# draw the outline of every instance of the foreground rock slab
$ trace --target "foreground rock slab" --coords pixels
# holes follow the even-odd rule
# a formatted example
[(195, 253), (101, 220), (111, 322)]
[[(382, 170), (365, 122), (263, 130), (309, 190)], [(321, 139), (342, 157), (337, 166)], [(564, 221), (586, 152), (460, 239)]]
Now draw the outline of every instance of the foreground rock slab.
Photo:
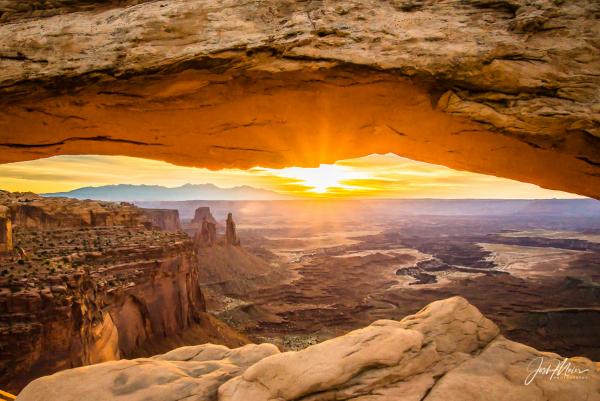
[(585, 358), (562, 359), (559, 355), (541, 352), (527, 346), (510, 341), (501, 336), (496, 325), (460, 296), (432, 303), (417, 313), (400, 321), (380, 320), (367, 327), (296, 352), (281, 353), (272, 344), (250, 345), (235, 349), (209, 344), (179, 348), (168, 353), (151, 358), (115, 361), (65, 371), (33, 381), (19, 394), (18, 401), (132, 400), (158, 401), (193, 400), (244, 401), (281, 401), (285, 400), (322, 401), (343, 400), (366, 401), (400, 400), (404, 401), (471, 400), (600, 400), (600, 376), (598, 365)]

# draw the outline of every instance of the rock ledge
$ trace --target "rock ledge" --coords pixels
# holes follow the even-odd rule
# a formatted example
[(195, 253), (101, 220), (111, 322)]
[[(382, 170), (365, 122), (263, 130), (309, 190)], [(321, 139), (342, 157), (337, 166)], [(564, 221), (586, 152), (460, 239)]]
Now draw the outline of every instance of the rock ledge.
[[(65, 371), (33, 381), (19, 394), (18, 401), (143, 400), (281, 401), (286, 400), (320, 401), (331, 400), (375, 401), (394, 400), (410, 401), (495, 400), (600, 400), (600, 375), (596, 364), (585, 358), (562, 359), (558, 354), (540, 352), (530, 347), (510, 341), (500, 335), (498, 327), (463, 298), (455, 297), (431, 303), (417, 313), (399, 321), (379, 320), (366, 327), (296, 352), (280, 353), (273, 344), (248, 345), (235, 349), (209, 344), (179, 348), (165, 354), (149, 358), (115, 361)], [(542, 371), (532, 374), (538, 366), (554, 368), (561, 365), (565, 368), (552, 377)]]

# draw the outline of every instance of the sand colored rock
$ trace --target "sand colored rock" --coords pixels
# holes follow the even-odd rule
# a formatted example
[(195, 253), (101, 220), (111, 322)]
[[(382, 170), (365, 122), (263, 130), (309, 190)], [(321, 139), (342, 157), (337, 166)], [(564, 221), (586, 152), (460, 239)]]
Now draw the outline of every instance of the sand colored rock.
[(180, 348), (152, 358), (104, 363), (65, 371), (33, 381), (18, 397), (19, 401), (40, 401), (77, 400), (89, 397), (105, 400), (165, 400), (276, 401), (292, 400), (313, 401), (352, 400), (356, 401), (507, 400), (563, 400), (584, 399), (595, 401), (599, 399), (600, 374), (595, 364), (584, 358), (570, 358), (571, 368), (578, 369), (578, 378), (574, 375), (551, 379), (549, 375), (539, 374), (526, 386), (531, 367), (541, 356), (554, 363), (560, 359), (559, 355), (544, 353), (527, 346), (509, 341), (498, 335), (498, 328), (462, 297), (455, 297), (434, 302), (414, 315), (400, 321), (380, 320), (366, 327), (296, 352), (279, 353), (272, 344), (250, 345), (233, 350), (220, 346), (207, 345)]
[[(222, 346), (207, 344), (180, 348), (165, 354), (149, 358), (115, 361), (61, 372), (41, 379), (28, 386), (19, 396), (18, 400), (34, 400), (39, 401), (48, 400), (81, 401), (82, 399), (99, 400), (147, 401), (151, 400), (174, 401), (186, 398), (190, 400), (211, 400), (220, 384), (244, 372), (245, 369), (265, 357), (278, 353), (277, 348), (269, 344), (249, 345), (232, 350)], [(92, 386), (88, 379), (92, 376), (96, 377)]]
[[(503, 401), (516, 400), (586, 400), (595, 401), (600, 400), (600, 377), (598, 365), (585, 358), (572, 358), (568, 360), (552, 353), (543, 353), (525, 345), (508, 340), (500, 336), (495, 340), (477, 357), (467, 361), (442, 377), (427, 396), (426, 401), (474, 401), (484, 399)], [(532, 378), (531, 373), (541, 366), (544, 368), (559, 369), (555, 372), (539, 373)], [(531, 382), (525, 386), (525, 381), (531, 378)]]

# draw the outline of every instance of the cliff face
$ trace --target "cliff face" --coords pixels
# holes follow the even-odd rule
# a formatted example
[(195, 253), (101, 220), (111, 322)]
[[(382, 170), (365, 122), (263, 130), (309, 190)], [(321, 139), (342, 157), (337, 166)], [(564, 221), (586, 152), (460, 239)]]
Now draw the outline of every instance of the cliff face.
[[(232, 350), (211, 344), (180, 348), (152, 358), (110, 362), (62, 372), (36, 380), (26, 387), (18, 397), (18, 401), (73, 401), (87, 398), (135, 401), (151, 398), (165, 401), (186, 399), (229, 401), (315, 401), (340, 400), (373, 401), (405, 400), (410, 401), (547, 400), (600, 399), (600, 374), (593, 362), (585, 358), (562, 359), (559, 355), (544, 352), (504, 339), (496, 326), (463, 298), (456, 297), (434, 302), (415, 314), (398, 321), (380, 320), (364, 328), (302, 350), (281, 353), (271, 344), (249, 345)], [(542, 371), (532, 375), (537, 365), (555, 367), (562, 363), (569, 369), (552, 378)]]
[(140, 209), (129, 203), (117, 203), (87, 200), (83, 201), (69, 198), (45, 198), (33, 193), (13, 193), (0, 190), (0, 204), (8, 208), (13, 226), (42, 229), (59, 228), (74, 228), (98, 226), (135, 226), (147, 224), (148, 218)]
[(196, 208), (194, 213), (194, 217), (192, 221), (192, 223), (199, 225), (201, 225), (205, 219), (208, 223), (211, 223), (217, 226), (217, 222), (210, 210), (210, 207), (200, 207)]
[(232, 213), (228, 213), (226, 222), (225, 237), (225, 241), (227, 245), (236, 246), (240, 246), (240, 240), (237, 234), (236, 225), (233, 219)]
[(156, 227), (164, 231), (176, 232), (181, 230), (181, 225), (178, 210), (162, 209), (153, 209), (141, 208), (142, 212), (147, 216), (153, 227)]
[(8, 252), (12, 251), (13, 247), (12, 238), (12, 222), (8, 207), (0, 205), (0, 252)]
[[(150, 355), (186, 344), (212, 342), (238, 346), (248, 342), (244, 337), (206, 313), (205, 301), (199, 285), (199, 264), (192, 242), (185, 234), (147, 229), (145, 225), (129, 226), (112, 226), (48, 227), (51, 218), (31, 227), (19, 223), (14, 230), (14, 240), (19, 251), (0, 255), (0, 387), (16, 392), (32, 379), (64, 369), (127, 357)], [(75, 216), (69, 221), (76, 222), (88, 204), (65, 201), (69, 205), (61, 209), (60, 217), (67, 214), (74, 204)], [(129, 213), (117, 210), (122, 207), (128, 210), (130, 205), (113, 205), (117, 216)], [(36, 222), (28, 215), (27, 223)]]
[(0, 163), (63, 154), (117, 154), (153, 158), (195, 167), (310, 166), (368, 154), (392, 152), (419, 160), (536, 183), (543, 186), (600, 198), (600, 134), (599, 87), (600, 49), (599, 2), (591, 0), (557, 1), (547, 0), (405, 1), (396, 0), (340, 1), (264, 1), (258, 2), (173, 0), (158, 2), (132, 1), (42, 2), (32, 6), (16, 1), (2, 2), (0, 29)]

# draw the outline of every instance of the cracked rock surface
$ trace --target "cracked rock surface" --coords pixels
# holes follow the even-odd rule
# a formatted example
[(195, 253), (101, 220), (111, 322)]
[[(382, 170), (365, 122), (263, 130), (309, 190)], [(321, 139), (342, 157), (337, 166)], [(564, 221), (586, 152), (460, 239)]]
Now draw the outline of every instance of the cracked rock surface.
[(501, 336), (497, 327), (462, 297), (454, 297), (432, 303), (417, 313), (400, 321), (380, 320), (366, 327), (299, 351), (280, 353), (272, 344), (250, 345), (231, 350), (225, 347), (209, 344), (180, 348), (152, 358), (108, 362), (65, 371), (38, 379), (28, 385), (18, 397), (19, 401), (41, 401), (95, 399), (100, 400), (215, 400), (224, 401), (343, 400), (366, 401), (400, 400), (404, 401), (437, 400), (561, 400), (586, 399), (591, 401), (600, 399), (600, 374), (595, 363), (585, 358), (572, 358), (565, 361), (570, 369), (553, 378), (548, 374), (538, 373), (527, 386), (525, 382), (538, 364), (554, 367), (563, 360), (559, 355), (541, 352), (527, 346), (510, 341)]
[(27, 160), (58, 154), (121, 154), (165, 160), (176, 164), (202, 167), (307, 166), (374, 153), (394, 152), (404, 156), (457, 168), (511, 178), (600, 198), (600, 3), (593, 0), (382, 0), (240, 1), (142, 0), (85, 1), (53, 0), (30, 2), (0, 0), (0, 162)]

